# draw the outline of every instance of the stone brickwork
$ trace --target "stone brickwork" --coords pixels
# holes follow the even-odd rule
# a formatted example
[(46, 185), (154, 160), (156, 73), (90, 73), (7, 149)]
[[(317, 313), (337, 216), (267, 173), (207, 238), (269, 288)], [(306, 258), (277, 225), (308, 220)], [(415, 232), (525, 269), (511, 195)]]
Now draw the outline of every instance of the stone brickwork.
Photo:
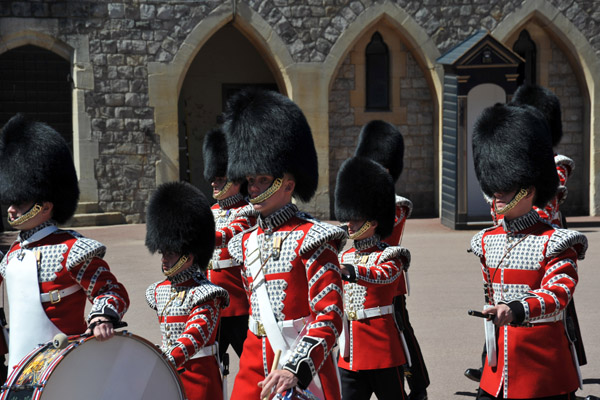
[[(217, 7), (233, 7), (230, 0), (177, 1), (167, 0), (132, 1), (128, 0), (97, 1), (23, 0), (18, 1), (2, 0), (0, 4), (0, 31), (5, 18), (25, 20), (29, 31), (35, 31), (37, 23), (49, 34), (68, 44), (70, 37), (87, 37), (94, 80), (93, 89), (86, 89), (84, 109), (91, 121), (92, 139), (99, 143), (99, 156), (95, 163), (99, 202), (104, 211), (122, 211), (129, 222), (144, 222), (144, 209), (150, 192), (156, 185), (156, 162), (161, 159), (160, 141), (154, 130), (154, 110), (148, 103), (148, 63), (170, 63), (192, 30)], [(320, 63), (325, 60), (340, 37), (363, 12), (379, 4), (397, 4), (420, 25), (442, 54), (450, 48), (481, 28), (491, 30), (507, 19), (523, 0), (269, 0), (243, 0), (245, 5), (258, 13), (287, 47), (294, 63)], [(416, 214), (430, 215), (435, 213), (435, 137), (431, 94), (416, 63), (412, 60), (413, 75), (404, 82), (401, 95), (408, 108), (406, 126), (400, 126), (411, 151), (407, 153), (405, 171), (400, 180), (398, 191), (411, 197), (416, 206)], [(359, 128), (353, 124), (347, 99), (348, 85), (352, 85), (352, 67), (346, 59), (339, 70), (330, 95), (331, 160), (330, 189), (340, 163), (348, 156), (355, 143)], [(563, 55), (556, 54), (561, 59), (552, 75), (550, 86), (559, 92), (565, 108), (563, 115), (567, 132), (560, 149), (569, 156), (586, 152), (581, 143), (583, 112), (579, 90)], [(596, 55), (600, 58), (600, 10), (594, 0), (547, 0), (557, 9), (587, 38)], [(568, 205), (575, 213), (586, 208), (587, 199), (572, 200), (586, 185), (582, 172), (586, 161), (575, 157), (580, 167), (573, 179), (571, 196)], [(48, 33), (46, 20), (59, 21)], [(0, 52), (4, 50), (0, 37)]]
[(572, 215), (580, 215), (587, 212), (588, 205), (586, 196), (584, 196), (589, 181), (586, 165), (586, 146), (584, 146), (583, 99), (574, 72), (565, 55), (555, 44), (551, 42), (551, 61), (548, 65), (549, 80), (548, 86), (559, 98), (561, 103), (563, 135), (560, 145), (555, 149), (558, 153), (572, 158), (575, 162), (575, 169), (567, 183), (568, 197), (561, 207), (561, 211), (567, 216)]

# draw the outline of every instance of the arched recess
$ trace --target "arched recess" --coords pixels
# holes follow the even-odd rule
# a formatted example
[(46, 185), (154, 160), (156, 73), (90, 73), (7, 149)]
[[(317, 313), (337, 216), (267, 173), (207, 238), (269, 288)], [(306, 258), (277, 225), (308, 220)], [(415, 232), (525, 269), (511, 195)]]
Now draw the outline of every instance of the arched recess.
[(150, 105), (154, 108), (156, 133), (160, 136), (161, 156), (156, 167), (156, 185), (166, 182), (179, 180), (180, 175), (178, 123), (178, 102), (180, 90), (189, 68), (200, 50), (212, 36), (224, 26), (230, 23), (243, 34), (257, 49), (263, 56), (276, 79), (279, 88), (282, 93), (289, 95), (289, 89), (290, 85), (285, 72), (286, 66), (292, 64), (292, 59), (285, 45), (278, 36), (273, 34), (271, 27), (257, 14), (249, 6), (242, 2), (237, 4), (236, 14), (234, 14), (230, 3), (222, 4), (196, 25), (182, 44), (174, 58), (170, 63), (163, 63), (153, 62), (148, 64), (149, 99)]
[[(529, 0), (511, 14), (511, 18), (501, 22), (492, 33), (497, 39), (507, 43), (515, 40), (521, 30), (529, 24), (536, 23), (562, 51), (568, 57), (580, 84), (581, 95), (584, 100), (583, 128), (584, 144), (589, 143), (589, 152), (584, 166), (577, 166), (576, 173), (581, 170), (589, 180), (589, 215), (600, 215), (600, 169), (600, 119), (593, 117), (600, 114), (600, 85), (596, 78), (600, 75), (600, 62), (588, 40), (560, 11), (548, 2), (541, 0)], [(542, 70), (542, 85), (544, 79)], [(563, 115), (563, 127), (565, 122)]]
[(80, 191), (80, 202), (90, 202), (94, 203), (98, 201), (98, 185), (95, 177), (94, 160), (99, 157), (98, 142), (92, 138), (91, 129), (91, 120), (85, 110), (85, 90), (94, 90), (93, 71), (89, 56), (89, 42), (87, 36), (81, 35), (71, 35), (64, 41), (54, 38), (52, 34), (58, 31), (58, 20), (43, 20), (36, 25), (37, 29), (23, 29), (22, 19), (16, 18), (8, 18), (3, 20), (3, 24), (0, 30), (0, 53), (22, 46), (31, 45), (46, 49), (56, 54), (70, 62), (73, 88), (72, 93), (73, 160), (78, 174)]
[[(405, 143), (407, 151), (411, 151), (411, 146), (429, 146), (431, 166), (424, 167), (431, 180), (431, 192), (426, 196), (428, 200), (434, 198), (427, 210), (418, 210), (421, 215), (438, 215), (439, 197), (440, 168), (439, 151), (441, 132), (441, 108), (443, 69), (434, 62), (441, 55), (433, 40), (415, 20), (399, 6), (387, 1), (367, 7), (345, 30), (332, 48), (323, 66), (328, 91), (325, 95), (330, 98), (340, 70), (347, 67), (345, 63), (357, 48), (363, 46), (366, 37), (372, 35), (374, 31), (380, 29), (390, 32), (400, 40), (403, 54), (408, 54), (421, 72), (420, 77), (425, 82), (419, 90), (424, 89), (431, 103), (430, 124), (429, 132), (420, 132), (420, 137), (413, 143), (411, 138)], [(337, 169), (344, 158), (352, 155), (360, 126), (372, 119), (383, 119), (397, 126), (406, 126), (407, 110), (404, 99), (400, 99), (401, 86), (408, 82), (397, 83), (404, 78), (397, 76), (391, 79), (393, 88), (391, 112), (364, 112), (363, 107), (357, 105), (355, 99), (349, 99), (353, 122), (343, 121), (349, 125), (343, 134), (343, 143), (331, 137), (335, 141), (330, 146), (330, 168), (329, 187), (332, 194)], [(417, 181), (416, 171), (410, 171), (410, 166), (404, 173), (397, 186), (399, 192), (404, 192), (403, 181), (407, 178)], [(390, 50), (393, 64), (395, 55), (397, 50)], [(409, 114), (409, 118), (421, 118)], [(362, 68), (356, 75), (363, 74)], [(359, 69), (360, 64), (356, 64), (355, 69)], [(339, 123), (332, 120), (333, 125)], [(428, 137), (423, 141), (423, 135)], [(385, 42), (390, 44), (389, 39)]]

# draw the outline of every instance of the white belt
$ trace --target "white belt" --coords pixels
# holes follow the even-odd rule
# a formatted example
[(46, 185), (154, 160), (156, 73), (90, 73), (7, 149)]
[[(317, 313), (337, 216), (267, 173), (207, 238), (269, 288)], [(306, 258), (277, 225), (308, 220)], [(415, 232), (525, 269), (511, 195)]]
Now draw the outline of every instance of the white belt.
[[(290, 320), (278, 321), (277, 323), (280, 329), (289, 328), (294, 327), (297, 332), (301, 332), (308, 321), (308, 317), (304, 317), (294, 320)], [(267, 336), (263, 325), (260, 321), (253, 319), (255, 318), (249, 317), (248, 324), (249, 330), (257, 336), (260, 337)]]
[(560, 312), (560, 313), (554, 316), (538, 320), (530, 321), (528, 322), (532, 324), (547, 323), (557, 322), (563, 320), (564, 314), (564, 312)]
[(236, 263), (231, 259), (228, 259), (224, 260), (212, 260), (210, 264), (209, 265), (209, 269), (214, 270), (219, 270), (237, 266), (241, 265), (237, 263)]
[(218, 343), (214, 343), (213, 345), (207, 346), (204, 347), (194, 354), (190, 359), (195, 359), (202, 358), (204, 357), (217, 355), (218, 351)]
[(53, 290), (47, 293), (40, 293), (40, 299), (42, 303), (49, 302), (53, 304), (60, 302), (62, 298), (78, 292), (81, 288), (79, 285), (75, 284), (62, 290)]
[(393, 305), (386, 305), (388, 306), (375, 307), (367, 309), (349, 311), (346, 313), (348, 320), (352, 321), (356, 320), (360, 320), (369, 318), (382, 316), (394, 313), (394, 309)]

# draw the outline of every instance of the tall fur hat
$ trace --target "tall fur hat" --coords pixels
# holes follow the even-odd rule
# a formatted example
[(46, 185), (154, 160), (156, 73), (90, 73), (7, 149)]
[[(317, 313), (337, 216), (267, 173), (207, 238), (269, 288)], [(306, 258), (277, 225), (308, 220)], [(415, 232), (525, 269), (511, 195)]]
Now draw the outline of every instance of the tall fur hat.
[(79, 197), (78, 179), (69, 147), (61, 135), (47, 124), (39, 122), (28, 121), (23, 114), (17, 114), (7, 122), (0, 133), (0, 198), (2, 203), (17, 205), (33, 201), (40, 203), (46, 201), (53, 203), (52, 219), (61, 224), (68, 221), (75, 212)]
[(535, 206), (542, 208), (555, 195), (558, 185), (558, 178), (555, 166), (549, 129), (544, 117), (536, 108), (529, 106), (515, 106), (500, 104), (485, 109), (476, 121), (473, 136), (473, 148), (475, 171), (483, 192), (492, 198), (495, 192), (508, 192), (534, 186), (536, 190)]
[(354, 157), (347, 159), (341, 166), (337, 178), (335, 192), (335, 217), (340, 221), (360, 220), (364, 219), (379, 222), (375, 232), (384, 238), (392, 234), (395, 218), (395, 197), (394, 184), (392, 178), (382, 165), (366, 157)]
[(186, 182), (169, 182), (159, 186), (150, 199), (147, 211), (147, 231), (145, 241), (146, 247), (153, 253), (159, 250), (165, 252), (169, 251), (180, 255), (193, 254), (196, 262), (201, 268), (205, 269), (214, 251), (215, 241), (215, 229), (214, 218), (208, 201), (199, 189)]
[(218, 129), (213, 129), (208, 131), (204, 138), (202, 151), (203, 151), (204, 170), (203, 174), (206, 181), (211, 182), (217, 177), (223, 177), (227, 176), (227, 159), (228, 161), (227, 146), (225, 136), (222, 130)]
[(310, 128), (304, 115), (299, 107), (288, 98), (278, 93), (254, 88), (247, 88), (233, 95), (228, 102), (223, 129), (227, 139), (228, 155), (228, 179), (233, 180), (243, 179), (248, 175), (264, 174), (282, 178), (285, 172), (293, 175), (295, 182), (294, 196), (305, 202), (309, 201), (315, 193), (318, 182), (318, 160)]
[(400, 176), (403, 169), (404, 143), (401, 132), (394, 126), (387, 122), (379, 120), (373, 120), (363, 126), (359, 135), (358, 144), (355, 152), (355, 156), (362, 156), (370, 158), (376, 161), (388, 169), (395, 183)]
[(519, 87), (515, 93), (512, 100), (512, 104), (519, 105), (529, 105), (534, 107), (543, 113), (549, 125), (552, 137), (552, 147), (557, 146), (560, 142), (563, 134), (562, 130), (561, 109), (560, 101), (554, 93), (548, 89), (540, 86), (525, 84)]

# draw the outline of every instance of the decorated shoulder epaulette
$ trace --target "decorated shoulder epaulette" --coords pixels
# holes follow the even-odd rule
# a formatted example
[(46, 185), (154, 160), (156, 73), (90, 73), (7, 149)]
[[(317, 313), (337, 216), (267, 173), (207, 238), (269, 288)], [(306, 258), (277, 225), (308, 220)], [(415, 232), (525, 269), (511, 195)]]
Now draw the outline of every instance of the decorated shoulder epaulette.
[(74, 231), (59, 231), (57, 233), (65, 232), (71, 235), (77, 239), (76, 241), (70, 249), (66, 264), (67, 269), (69, 270), (85, 261), (95, 257), (103, 258), (106, 252), (106, 247), (101, 243), (95, 240), (87, 238)]
[(402, 267), (407, 270), (410, 265), (411, 259), (411, 255), (409, 250), (403, 247), (399, 246), (389, 246), (383, 250), (378, 262), (381, 263), (394, 259), (400, 259), (402, 262)]
[(406, 207), (408, 210), (406, 217), (408, 218), (411, 214), (413, 209), (413, 205), (412, 201), (407, 198), (397, 195), (396, 195), (395, 199), (396, 203), (395, 203), (397, 207)]
[(471, 240), (471, 250), (476, 256), (481, 257), (483, 256), (482, 238), (484, 234), (488, 231), (488, 229), (484, 229), (475, 234)]
[(148, 287), (145, 292), (145, 296), (147, 303), (150, 307), (152, 309), (157, 310), (155, 295), (157, 285), (162, 282), (155, 282)]
[(198, 286), (193, 287), (190, 291), (190, 302), (192, 306), (199, 305), (211, 300), (218, 298), (222, 298), (221, 307), (226, 308), (229, 304), (229, 295), (227, 291), (221, 287), (216, 285), (212, 283), (207, 280), (203, 280)]
[(556, 166), (564, 166), (568, 168), (570, 173), (575, 169), (575, 164), (574, 160), (564, 155), (558, 154), (556, 155), (555, 155), (554, 159)]
[(556, 229), (551, 236), (547, 246), (546, 255), (548, 257), (556, 256), (561, 253), (570, 248), (572, 248), (576, 251), (578, 259), (583, 260), (588, 246), (587, 237), (581, 233), (577, 231), (565, 229)]
[(299, 212), (295, 215), (299, 218), (303, 219), (312, 224), (311, 228), (306, 235), (299, 251), (300, 256), (330, 241), (335, 240), (339, 241), (337, 251), (341, 250), (343, 247), (347, 238), (347, 232), (336, 226), (313, 219), (310, 215), (303, 212)]

